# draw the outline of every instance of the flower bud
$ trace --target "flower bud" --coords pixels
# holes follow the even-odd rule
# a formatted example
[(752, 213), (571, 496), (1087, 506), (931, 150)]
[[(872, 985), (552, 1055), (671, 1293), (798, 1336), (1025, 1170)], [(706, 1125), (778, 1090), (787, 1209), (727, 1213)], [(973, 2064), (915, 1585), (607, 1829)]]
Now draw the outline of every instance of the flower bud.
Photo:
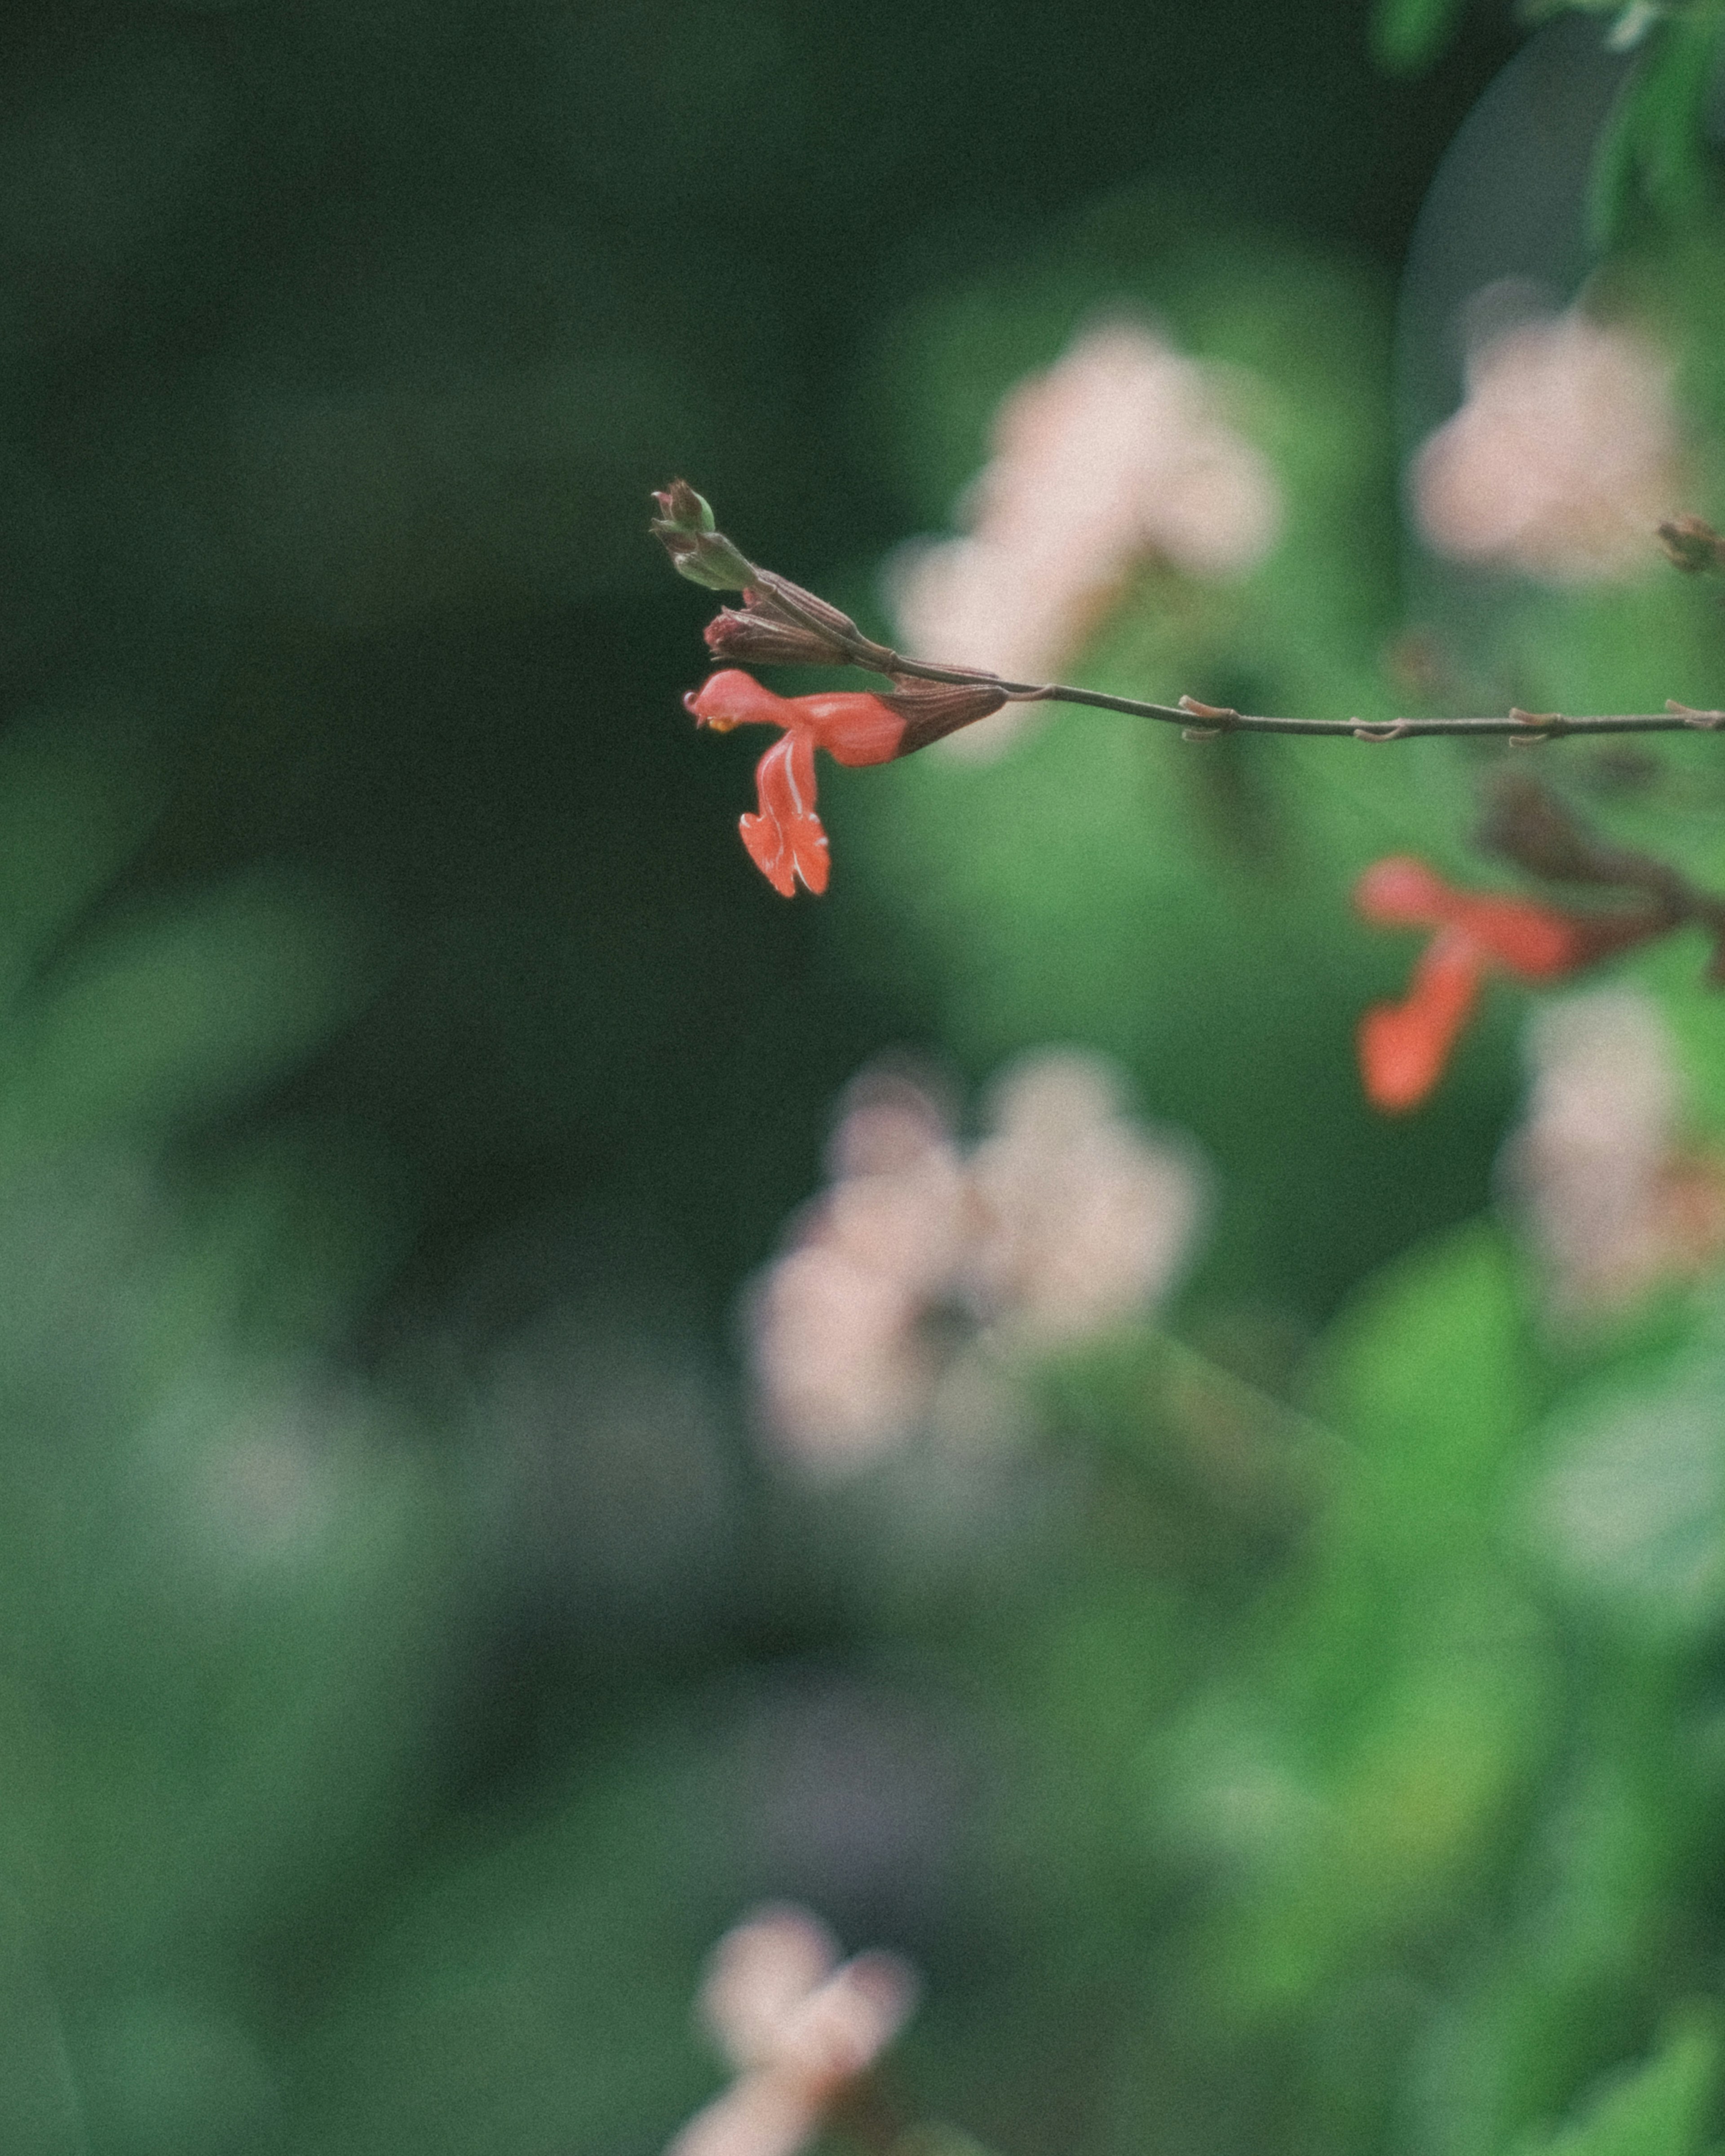
[(685, 481), (680, 480), (653, 495), (662, 514), (649, 523), (650, 533), (661, 542), (679, 573), (705, 588), (720, 591), (742, 589), (756, 579), (757, 572), (730, 541), (716, 530), (711, 506)]
[(742, 665), (788, 664), (834, 665), (847, 664), (847, 653), (817, 631), (751, 608), (742, 611), (724, 608), (706, 626), (703, 635), (715, 659)]
[(666, 490), (655, 492), (653, 496), (660, 507), (660, 517), (655, 523), (655, 535), (660, 524), (672, 531), (697, 536), (716, 530), (716, 518), (709, 503), (685, 480), (677, 478)]
[(835, 646), (851, 646), (866, 643), (855, 623), (835, 606), (773, 571), (756, 570), (745, 603), (750, 613), (826, 635)]
[(948, 684), (901, 680), (893, 691), (881, 694), (880, 701), (905, 720), (905, 731), (896, 754), (906, 755), (1000, 710), (1009, 700), (1004, 690), (986, 683)]

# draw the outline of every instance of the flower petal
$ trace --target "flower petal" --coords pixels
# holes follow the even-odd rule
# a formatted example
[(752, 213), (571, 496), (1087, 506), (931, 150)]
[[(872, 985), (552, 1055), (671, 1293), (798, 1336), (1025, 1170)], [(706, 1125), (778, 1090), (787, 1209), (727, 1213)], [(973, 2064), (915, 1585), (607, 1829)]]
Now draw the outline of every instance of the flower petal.
[(1354, 887), (1354, 901), (1360, 916), (1374, 926), (1436, 927), (1444, 924), (1457, 894), (1423, 862), (1413, 856), (1393, 856), (1374, 862), (1362, 873)]
[(794, 723), (795, 711), (789, 700), (780, 697), (751, 675), (735, 668), (723, 670), (709, 676), (698, 690), (685, 696), (685, 706), (701, 724), (722, 732), (741, 723), (761, 723), (787, 726)]
[(1414, 856), (1391, 856), (1371, 865), (1358, 879), (1354, 890), (1355, 906), (1363, 919), (1378, 927), (1418, 927), (1461, 931), (1494, 963), (1520, 978), (1536, 980), (1561, 977), (1595, 955), (1589, 940), (1589, 921), (1533, 900), (1470, 891), (1451, 886)]
[(757, 867), (783, 896), (793, 896), (798, 876), (812, 893), (819, 894), (827, 887), (829, 864), (827, 837), (814, 808), (815, 788), (813, 737), (799, 726), (789, 732), (762, 757), (756, 769), (760, 814), (742, 817), (739, 828), (746, 847)]
[(854, 767), (887, 762), (898, 754), (906, 731), (906, 719), (889, 707), (878, 695), (868, 692), (840, 691), (806, 696), (789, 700), (799, 723), (808, 728), (815, 741), (842, 764)]
[(1531, 980), (1551, 979), (1572, 971), (1589, 957), (1584, 925), (1559, 911), (1530, 901), (1458, 893), (1450, 915), (1454, 924), (1477, 943), (1496, 963), (1518, 978)]
[(1373, 1106), (1389, 1114), (1406, 1113), (1425, 1099), (1440, 1079), (1455, 1042), (1475, 1005), (1486, 964), (1486, 953), (1463, 932), (1442, 932), (1427, 946), (1414, 971), (1407, 997), (1399, 1004), (1378, 1004), (1366, 1010), (1358, 1026), (1358, 1047), (1364, 1090)]

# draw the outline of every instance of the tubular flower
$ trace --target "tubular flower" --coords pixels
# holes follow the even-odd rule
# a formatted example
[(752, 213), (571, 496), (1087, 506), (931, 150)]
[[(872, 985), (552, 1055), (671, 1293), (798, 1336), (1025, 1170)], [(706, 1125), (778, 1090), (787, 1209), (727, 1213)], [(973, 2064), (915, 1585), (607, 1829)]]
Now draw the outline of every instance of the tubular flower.
[(1005, 693), (979, 687), (918, 689), (884, 696), (870, 692), (830, 692), (782, 698), (746, 672), (730, 668), (716, 673), (684, 701), (699, 724), (721, 732), (745, 723), (782, 727), (784, 737), (764, 753), (756, 768), (759, 812), (739, 819), (743, 843), (757, 866), (781, 896), (793, 896), (798, 878), (814, 894), (825, 891), (830, 870), (828, 839), (816, 811), (815, 748), (824, 748), (843, 765), (862, 767), (891, 761), (1002, 705)]
[(1457, 891), (1416, 859), (1398, 855), (1368, 868), (1355, 888), (1355, 903), (1364, 919), (1376, 926), (1423, 927), (1435, 932), (1420, 957), (1404, 999), (1371, 1006), (1360, 1019), (1358, 1045), (1364, 1089), (1373, 1106), (1386, 1113), (1404, 1113), (1418, 1106), (1437, 1084), (1489, 973), (1495, 969), (1531, 982), (1560, 978), (1604, 953), (1592, 923), (1528, 900)]

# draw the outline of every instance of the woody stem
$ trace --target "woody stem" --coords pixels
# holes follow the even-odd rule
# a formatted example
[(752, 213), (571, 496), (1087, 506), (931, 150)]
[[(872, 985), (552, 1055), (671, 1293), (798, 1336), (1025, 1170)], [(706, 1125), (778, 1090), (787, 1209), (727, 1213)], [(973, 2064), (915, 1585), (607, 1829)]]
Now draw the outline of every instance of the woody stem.
[(801, 617), (833, 639), (853, 665), (894, 678), (920, 680), (952, 686), (996, 686), (1014, 701), (1058, 702), (1106, 710), (1180, 726), (1190, 738), (1235, 732), (1360, 739), (1378, 742), (1435, 736), (1504, 737), (1528, 744), (1566, 736), (1717, 730), (1725, 726), (1725, 711), (1697, 710), (1673, 702), (1660, 713), (1578, 716), (1512, 712), (1506, 715), (1399, 716), (1384, 722), (1253, 715), (1188, 702), (1170, 705), (1058, 684), (1036, 684), (1008, 680), (988, 670), (914, 660), (860, 635), (846, 636), (809, 615)]
[(875, 665), (870, 670), (954, 685), (997, 685), (1015, 701), (1042, 701), (1091, 706), (1178, 726), (1196, 738), (1226, 732), (1389, 741), (1431, 736), (1497, 736), (1531, 742), (1574, 735), (1599, 735), (1719, 729), (1725, 725), (1725, 712), (1697, 711), (1677, 705), (1659, 713), (1571, 716), (1557, 714), (1399, 716), (1385, 721), (1252, 715), (1222, 709), (1163, 704), (1059, 684), (1027, 684), (1007, 680), (985, 671), (924, 664), (889, 652), (890, 666)]
[(1250, 715), (1183, 699), (1171, 705), (1058, 684), (1010, 681), (988, 670), (911, 660), (865, 637), (842, 616), (785, 579), (747, 563), (752, 578), (772, 591), (779, 611), (820, 637), (849, 665), (896, 679), (998, 689), (1012, 701), (1060, 702), (1106, 710), (1180, 726), (1189, 739), (1204, 739), (1224, 733), (1254, 733), (1354, 739), (1376, 742), (1430, 737), (1500, 737), (1529, 746), (1556, 737), (1725, 729), (1725, 711), (1697, 709), (1671, 701), (1663, 712), (1576, 716), (1512, 711), (1507, 715), (1399, 716), (1386, 721)]

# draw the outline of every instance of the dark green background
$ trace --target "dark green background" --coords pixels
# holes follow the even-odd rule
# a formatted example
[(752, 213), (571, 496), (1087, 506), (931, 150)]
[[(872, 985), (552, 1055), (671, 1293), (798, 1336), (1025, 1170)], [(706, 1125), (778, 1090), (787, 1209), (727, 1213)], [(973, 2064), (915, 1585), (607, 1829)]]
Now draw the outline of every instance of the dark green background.
[(485, 1227), (551, 1198), (642, 1212), (681, 1250), (711, 1318), (810, 1181), (827, 1098), (864, 1055), (926, 1030), (916, 998), (848, 979), (813, 906), (783, 906), (752, 879), (733, 837), (748, 747), (692, 740), (676, 697), (700, 673), (699, 597), (672, 583), (642, 534), (646, 490), (681, 470), (713, 494), (754, 554), (816, 583), (901, 537), (911, 520), (859, 377), (891, 309), (1004, 258), (1097, 192), (1148, 175), (1176, 179), (1200, 207), (1396, 263), (1444, 143), (1513, 39), (1484, 8), (1436, 74), (1410, 85), (1372, 68), (1363, 5), (988, 8), (721, 4), (464, 7), (422, 4), (10, 10), (0, 80), (0, 449), (8, 510), (0, 542), (0, 625), (12, 705), (129, 726), (161, 806), (131, 880), (159, 888), (264, 863), (330, 880), (374, 933), (377, 998), (296, 1090), (382, 1142), (422, 1221), (403, 1280), (434, 1286)]
[[(0, 31), (0, 2156), (648, 2156), (716, 2082), (686, 2024), (701, 1954), (757, 1894), (806, 1897), (845, 1934), (913, 1953), (928, 1992), (904, 2052), (911, 2112), (955, 2119), (1009, 2156), (1500, 2156), (1620, 2067), (1644, 2066), (1642, 2140), (1595, 2136), (1577, 2156), (1700, 2156), (1718, 2047), (1694, 2000), (1717, 1988), (1723, 1588), (1690, 1547), (1725, 1535), (1717, 1317), (1704, 1301), (1660, 1303), (1606, 1345), (1552, 1342), (1516, 1249), (1481, 1214), (1517, 1089), (1506, 992), (1427, 1115), (1391, 1127), (1358, 1102), (1353, 1018), (1409, 957), (1346, 918), (1353, 858), (1417, 844), (1470, 875), (1468, 773), (1422, 747), (1327, 778), (1324, 748), (1195, 762), (1173, 742), (1057, 730), (973, 781), (925, 758), (833, 783), (834, 895), (780, 901), (737, 842), (758, 742), (697, 736), (683, 710), (707, 608), (646, 538), (649, 490), (685, 474), (752, 556), (866, 611), (884, 552), (946, 513), (994, 397), (1116, 288), (1261, 376), (1303, 543), (1170, 658), (1147, 606), (1088, 659), (1121, 687), (1142, 657), (1369, 703), (1402, 611), (1392, 449), (1391, 295), (1444, 147), (1522, 34), (1494, 0), (1416, 81), (1373, 68), (1366, 7), (1323, 0), (1059, 8), (678, 0), (605, 6), (254, 4), (13, 8)], [(1038, 1447), (990, 1483), (939, 1482), (914, 1455), (850, 1491), (776, 1479), (750, 1440), (736, 1297), (814, 1191), (834, 1092), (871, 1055), (906, 1046), (973, 1087), (1055, 1013), (1131, 1064), (1145, 1110), (1199, 1133), (1222, 1199), (1205, 1268), (1172, 1318), (1034, 1374)], [(1708, 590), (1538, 603), (1511, 625), (1568, 693), (1713, 696), (1721, 620)], [(1136, 802), (1167, 851), (1143, 873), (1129, 815), (1055, 892), (980, 840), (1086, 772)], [(1656, 763), (1635, 834), (1717, 875), (1712, 739)], [(210, 1503), (273, 1503), (259, 1464), (311, 1463), (305, 1547), (224, 1563)], [(1652, 1509), (1640, 1543), (1573, 1547), (1537, 1523), (1601, 1462)], [(1689, 944), (1645, 970), (1716, 1101), (1720, 1023)]]

